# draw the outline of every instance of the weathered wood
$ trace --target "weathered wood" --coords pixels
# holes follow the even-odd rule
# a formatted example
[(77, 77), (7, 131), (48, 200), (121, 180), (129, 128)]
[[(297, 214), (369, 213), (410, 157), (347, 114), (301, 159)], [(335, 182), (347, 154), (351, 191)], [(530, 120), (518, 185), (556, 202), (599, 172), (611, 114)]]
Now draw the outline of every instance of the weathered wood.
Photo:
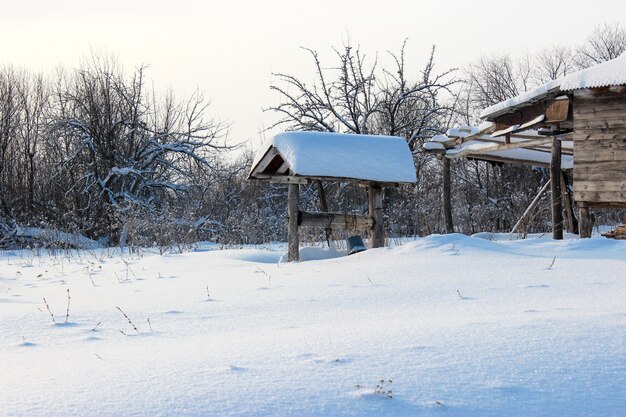
[(573, 233), (577, 233), (578, 225), (573, 211), (573, 207), (570, 195), (569, 189), (566, 178), (565, 174), (562, 170), (560, 177), (561, 183), (561, 187), (563, 207), (564, 208), (566, 224), (568, 232)]
[(582, 238), (590, 238), (592, 234), (593, 226), (594, 222), (594, 218), (591, 214), (589, 208), (585, 207), (581, 207), (579, 210), (579, 225), (580, 231), (579, 236)]
[(604, 149), (600, 148), (593, 150), (577, 148), (577, 153), (576, 151), (574, 162), (580, 165), (586, 163), (591, 163), (595, 164), (600, 163), (618, 161), (626, 162), (626, 151), (622, 151), (618, 149)]
[(545, 163), (532, 160), (527, 160), (506, 158), (488, 154), (476, 155), (469, 154), (465, 157), (471, 160), (477, 160), (490, 162), (494, 162), (506, 164), (511, 164), (526, 165), (536, 167), (540, 167), (549, 168), (549, 163)]
[[(567, 154), (573, 154), (573, 138), (572, 133), (558, 137), (562, 143), (562, 153)], [(533, 146), (527, 147), (524, 149), (534, 150), (542, 152), (551, 153), (551, 142), (537, 146)], [(476, 138), (472, 141), (477, 142), (494, 144), (498, 144), (492, 139)], [(515, 143), (519, 142), (519, 136), (513, 136), (514, 142)], [(533, 140), (537, 138), (537, 135), (531, 138), (527, 138)]]
[(545, 115), (546, 117), (546, 122), (563, 122), (568, 120), (570, 101), (569, 99), (559, 99), (553, 101), (546, 105)]
[(586, 120), (576, 119), (573, 126), (575, 130), (598, 129), (623, 129), (626, 125), (626, 117), (623, 115), (616, 117), (612, 117), (610, 118), (603, 115), (596, 115), (598, 117)]
[[(601, 183), (607, 181), (611, 181), (615, 178), (619, 178), (623, 175), (623, 171), (617, 170), (607, 170), (597, 169), (597, 167), (592, 167), (595, 169), (588, 169), (584, 171), (578, 172), (578, 166), (574, 173), (574, 190), (577, 191), (577, 186), (576, 184), (588, 181), (591, 182)], [(595, 187), (597, 189), (601, 187)]]
[(492, 153), (493, 152), (522, 148), (527, 148), (539, 146), (546, 144), (551, 143), (553, 139), (551, 136), (546, 138), (536, 139), (518, 142), (500, 144), (489, 148), (470, 150), (472, 149), (465, 149), (461, 151), (447, 156), (448, 158), (452, 159), (456, 159), (464, 156), (468, 154), (476, 155)]
[(606, 150), (611, 151), (626, 151), (626, 133), (624, 138), (613, 138), (613, 140), (606, 140), (588, 139), (580, 141), (577, 141), (576, 146), (577, 153), (594, 152)]
[(600, 203), (604, 202), (608, 203), (621, 204), (626, 204), (626, 192), (608, 191), (575, 191), (574, 194), (576, 201), (595, 202)]
[(502, 111), (508, 114), (497, 114), (487, 117), (487, 120), (492, 121), (496, 123), (496, 130), (500, 130), (516, 124), (520, 125), (530, 121), (541, 115), (545, 115), (547, 105), (546, 102), (549, 104), (556, 100), (552, 99), (544, 100), (545, 95), (549, 95), (549, 91), (543, 96), (539, 96), (535, 98), (536, 102), (532, 104), (524, 103), (524, 107), (516, 109), (511, 113), (511, 109), (506, 109)]
[(306, 185), (308, 182), (307, 178), (302, 177), (290, 176), (273, 176), (269, 178), (271, 183), (289, 184)]
[(298, 224), (299, 188), (298, 184), (292, 183), (288, 185), (288, 205), (287, 209), (288, 221), (288, 261), (299, 261), (299, 247)]
[(369, 188), (368, 198), (369, 216), (372, 222), (371, 231), (371, 244), (372, 248), (377, 248), (386, 246), (385, 245), (383, 215), (383, 189), (372, 184)]
[(626, 203), (619, 203), (603, 202), (599, 203), (597, 202), (593, 202), (577, 201), (577, 205), (580, 207), (584, 207), (598, 209), (626, 209)]
[(373, 224), (372, 220), (367, 216), (363, 215), (340, 213), (321, 213), (305, 212), (301, 211), (299, 214), (299, 225), (305, 227), (312, 227), (344, 229), (353, 231), (360, 230), (369, 229)]
[(596, 101), (600, 101), (608, 99), (613, 100), (620, 97), (626, 99), (626, 86), (616, 86), (614, 87), (604, 87), (588, 89), (582, 89), (574, 91), (574, 95), (575, 99), (583, 100)]
[[(626, 204), (626, 89), (620, 87), (616, 88), (597, 88), (574, 91), (574, 171), (574, 198), (579, 206), (594, 207), (618, 207)], [(581, 235), (584, 233), (581, 219)]]
[(510, 233), (514, 233), (519, 230), (519, 227), (523, 224), (526, 219), (533, 211), (540, 201), (542, 197), (546, 192), (550, 186), (551, 180), (549, 179), (540, 190), (533, 200), (529, 206), (522, 215), (516, 224), (515, 224)]
[(582, 180), (575, 183), (575, 190), (581, 192), (626, 192), (626, 182), (616, 181), (607, 176), (607, 180), (600, 181), (596, 181)]
[(270, 163), (275, 160), (275, 159), (278, 154), (274, 147), (270, 147), (267, 151), (265, 155), (261, 159), (256, 169), (259, 173), (263, 173), (267, 168)]
[(605, 132), (605, 133), (595, 130), (577, 130), (574, 134), (574, 143), (587, 140), (604, 140), (608, 141), (612, 140), (617, 139), (623, 140), (626, 136), (623, 131), (618, 129), (613, 132)]
[(600, 116), (601, 117), (616, 118), (623, 117), (626, 112), (626, 105), (617, 105), (613, 104), (600, 107), (583, 107), (574, 112), (575, 121), (588, 120), (593, 120)]
[(563, 239), (563, 218), (560, 181), (561, 169), (561, 142), (555, 138), (552, 144), (552, 156), (550, 168), (551, 190), (551, 203), (552, 221), (553, 239), (558, 240)]

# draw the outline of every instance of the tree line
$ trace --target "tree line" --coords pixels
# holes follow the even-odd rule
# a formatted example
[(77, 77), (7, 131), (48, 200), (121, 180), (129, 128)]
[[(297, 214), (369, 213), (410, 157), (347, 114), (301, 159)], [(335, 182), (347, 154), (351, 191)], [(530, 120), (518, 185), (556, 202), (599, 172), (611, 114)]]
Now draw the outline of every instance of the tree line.
[[(250, 149), (233, 158), (233, 148), (226, 143), (227, 124), (211, 117), (209, 103), (200, 91), (182, 100), (171, 91), (160, 93), (147, 86), (145, 66), (127, 74), (114, 58), (95, 53), (75, 69), (62, 68), (48, 76), (10, 66), (0, 67), (0, 247), (32, 244), (17, 232), (27, 226), (81, 234), (109, 245), (165, 246), (207, 240), (229, 243), (261, 243), (285, 239), (286, 190), (280, 185), (246, 181), (254, 157)], [(267, 107), (281, 129), (393, 135), (405, 138), (413, 154), (418, 183), (386, 191), (386, 228), (390, 237), (447, 232), (508, 231), (527, 206), (548, 174), (545, 170), (464, 160), (443, 163), (421, 151), (423, 142), (457, 124), (476, 124), (479, 110), (565, 74), (619, 56), (626, 48), (626, 31), (620, 24), (598, 26), (579, 47), (552, 46), (533, 54), (482, 56), (465, 68), (436, 71), (436, 48), (430, 50), (421, 69), (406, 68), (407, 43), (388, 55), (390, 64), (383, 65), (351, 44), (333, 50), (330, 67), (313, 48), (301, 51), (316, 71), (313, 81), (285, 73), (274, 74), (270, 89), (275, 92), (275, 102)], [(301, 198), (306, 209), (338, 211), (366, 212), (366, 190), (343, 184), (317, 182), (304, 187)], [(541, 210), (528, 226), (529, 231), (544, 229), (550, 213)], [(323, 239), (322, 231), (311, 231), (310, 239)]]

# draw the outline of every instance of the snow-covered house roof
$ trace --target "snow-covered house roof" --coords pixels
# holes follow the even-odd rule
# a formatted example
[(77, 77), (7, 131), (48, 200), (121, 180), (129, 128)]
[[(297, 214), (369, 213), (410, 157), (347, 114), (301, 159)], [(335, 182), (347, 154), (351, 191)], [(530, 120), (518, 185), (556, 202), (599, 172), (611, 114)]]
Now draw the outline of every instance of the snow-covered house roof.
[(490, 120), (503, 114), (511, 112), (517, 109), (531, 105), (547, 97), (555, 97), (577, 89), (606, 87), (626, 85), (626, 51), (619, 56), (619, 57), (573, 73), (552, 81), (512, 98), (506, 100), (484, 109), (481, 113), (481, 118)]
[[(423, 145), (424, 150), (429, 153), (442, 155), (450, 159), (465, 157), (489, 161), (527, 164), (546, 167), (550, 165), (551, 157), (550, 138), (540, 135), (537, 130), (529, 130), (519, 131), (511, 134), (507, 144), (505, 136), (494, 133), (495, 127), (492, 123), (484, 123), (478, 127), (462, 126), (448, 130), (447, 135), (437, 135)], [(573, 142), (569, 140), (562, 140), (562, 148), (561, 165), (562, 169), (573, 169)]]
[(568, 91), (586, 88), (596, 88), (623, 85), (626, 85), (626, 51), (619, 56), (619, 57), (576, 72), (568, 75), (563, 78), (560, 87), (561, 91)]
[(282, 176), (327, 179), (342, 179), (369, 182), (400, 183), (413, 183), (417, 180), (411, 152), (406, 141), (399, 137), (332, 133), (328, 132), (286, 132), (277, 135), (259, 152), (249, 175), (249, 179), (270, 179)]

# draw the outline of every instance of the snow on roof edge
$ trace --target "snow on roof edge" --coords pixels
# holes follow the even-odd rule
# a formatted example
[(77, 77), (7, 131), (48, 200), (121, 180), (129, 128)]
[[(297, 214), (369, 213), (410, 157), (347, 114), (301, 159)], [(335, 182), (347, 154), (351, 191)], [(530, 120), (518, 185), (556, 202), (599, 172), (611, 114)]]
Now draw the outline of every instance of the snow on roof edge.
[(620, 56), (609, 61), (600, 63), (553, 80), (517, 96), (503, 101), (486, 108), (480, 114), (481, 119), (498, 116), (517, 107), (523, 106), (547, 96), (556, 91), (560, 92), (588, 88), (598, 88), (622, 85), (626, 85), (626, 52), (623, 52)]
[(626, 85), (626, 51), (617, 58), (586, 68), (565, 76), (560, 88), (563, 91), (568, 91), (587, 88), (596, 88), (622, 85)]
[(499, 115), (519, 106), (526, 105), (532, 102), (540, 99), (555, 91), (559, 91), (563, 77), (553, 80), (517, 96), (503, 101), (486, 108), (481, 112), (480, 117), (481, 119), (485, 119)]

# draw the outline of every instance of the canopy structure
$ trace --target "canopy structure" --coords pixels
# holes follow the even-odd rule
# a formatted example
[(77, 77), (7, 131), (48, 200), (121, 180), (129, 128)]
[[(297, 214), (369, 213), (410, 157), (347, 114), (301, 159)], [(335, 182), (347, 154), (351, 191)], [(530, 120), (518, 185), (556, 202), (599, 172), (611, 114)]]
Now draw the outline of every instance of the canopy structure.
[[(333, 228), (354, 229), (370, 229), (372, 247), (382, 247), (385, 243), (383, 224), (383, 187), (387, 187), (416, 182), (416, 175), (411, 152), (405, 140), (398, 137), (333, 133), (329, 132), (286, 132), (276, 135), (258, 154), (248, 175), (251, 180), (268, 180), (272, 182), (289, 184), (288, 195), (288, 260), (294, 261), (299, 259), (298, 227), (324, 227), (328, 241)], [(328, 213), (325, 195), (321, 184), (322, 180), (354, 182), (368, 187), (368, 215), (340, 213)], [(318, 182), (320, 194), (320, 205), (322, 212), (304, 212), (299, 210), (299, 186), (312, 181)]]
[[(477, 127), (461, 126), (457, 128), (449, 129), (446, 135), (437, 135), (424, 144), (424, 150), (428, 153), (440, 155), (450, 159), (465, 158), (502, 163), (521, 164), (548, 168), (551, 162), (551, 138), (539, 134), (538, 130), (518, 130), (513, 133), (509, 132), (508, 143), (506, 135), (495, 131), (495, 124), (487, 123)], [(562, 140), (561, 168), (566, 170), (573, 169), (573, 140)]]
[[(572, 73), (517, 96), (503, 101), (483, 110), (480, 116), (488, 122), (479, 128), (456, 129), (445, 136), (436, 136), (424, 145), (425, 151), (450, 159), (460, 156), (509, 163), (527, 163), (539, 166), (550, 166), (550, 180), (553, 232), (554, 239), (562, 239), (563, 205), (571, 207), (561, 190), (567, 189), (562, 170), (573, 170), (573, 197), (579, 209), (580, 237), (590, 237), (594, 219), (589, 213), (589, 208), (626, 208), (626, 107), (626, 52), (615, 59)], [(578, 229), (573, 220), (568, 222), (572, 231)], [(547, 190), (547, 184), (541, 191)]]
[(320, 179), (353, 181), (366, 183), (373, 182), (389, 184), (414, 183), (416, 179), (415, 168), (410, 150), (405, 140), (399, 137), (349, 134), (322, 132), (287, 132), (276, 135), (259, 153), (249, 175), (249, 179), (274, 179), (279, 182), (281, 177), (299, 177), (305, 179)]

